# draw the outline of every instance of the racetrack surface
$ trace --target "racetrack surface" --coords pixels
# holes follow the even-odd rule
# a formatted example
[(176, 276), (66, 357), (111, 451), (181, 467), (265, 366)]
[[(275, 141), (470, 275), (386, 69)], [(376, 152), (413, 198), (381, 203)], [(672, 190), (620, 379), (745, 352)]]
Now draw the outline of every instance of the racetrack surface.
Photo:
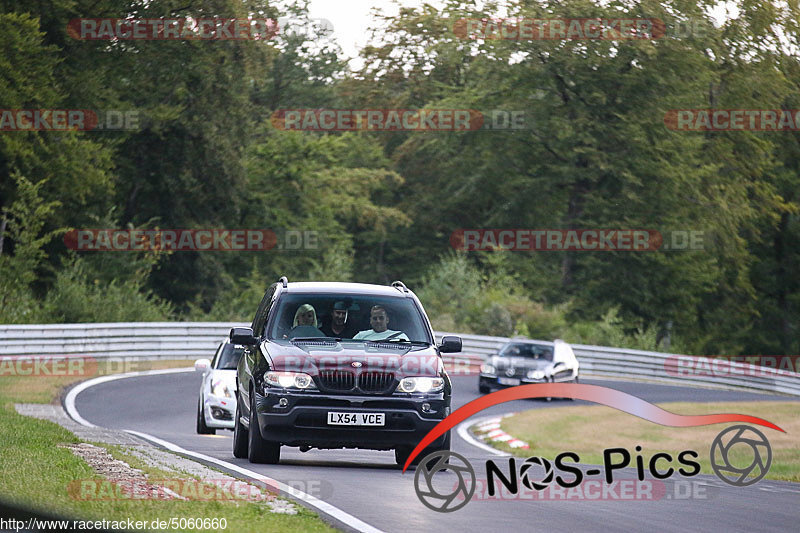
[[(82, 417), (97, 426), (140, 431), (170, 442), (188, 450), (208, 455), (276, 479), (313, 495), (381, 530), (395, 532), (420, 531), (447, 531), (482, 532), (503, 529), (509, 531), (590, 531), (600, 527), (608, 531), (753, 531), (794, 531), (800, 521), (800, 484), (763, 480), (751, 487), (731, 487), (714, 476), (701, 475), (689, 478), (702, 486), (705, 497), (684, 499), (666, 497), (656, 501), (627, 500), (557, 501), (518, 500), (500, 501), (473, 501), (455, 512), (441, 513), (430, 510), (421, 503), (414, 490), (414, 473), (411, 469), (404, 474), (394, 465), (394, 452), (361, 450), (312, 450), (303, 454), (296, 448), (283, 447), (279, 465), (257, 465), (232, 456), (232, 431), (218, 430), (218, 435), (204, 436), (195, 434), (195, 417), (200, 380), (200, 373), (189, 372), (127, 378), (94, 385), (77, 395), (76, 408)], [(582, 380), (582, 382), (608, 386), (653, 402), (689, 401), (693, 402), (783, 400), (788, 398), (740, 392), (696, 389), (642, 383)], [(485, 461), (491, 458), (503, 466), (508, 460), (469, 444), (453, 431), (452, 450), (466, 457), (481, 478)], [(530, 409), (585, 404), (581, 402), (516, 401), (495, 406), (479, 413), (480, 417)], [(478, 397), (477, 377), (460, 376), (454, 378), (453, 410)], [(620, 477), (635, 478), (635, 469), (622, 471)], [(771, 430), (763, 429), (768, 438)], [(709, 450), (696, 450), (702, 455)]]

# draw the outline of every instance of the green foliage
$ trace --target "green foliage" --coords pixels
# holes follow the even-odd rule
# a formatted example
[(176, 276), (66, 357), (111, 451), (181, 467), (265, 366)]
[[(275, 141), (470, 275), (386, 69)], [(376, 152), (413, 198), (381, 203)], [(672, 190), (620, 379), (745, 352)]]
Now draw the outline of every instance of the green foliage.
[[(656, 329), (642, 326), (634, 327), (620, 317), (618, 309), (610, 309), (598, 320), (568, 321), (570, 304), (546, 306), (525, 296), (513, 278), (502, 271), (503, 259), (488, 258), (494, 265), (496, 275), (484, 278), (478, 268), (463, 254), (449, 254), (433, 268), (421, 287), (416, 291), (437, 330), (497, 336), (521, 336), (544, 340), (563, 339), (572, 343), (610, 346), (637, 349), (654, 350), (659, 347)], [(670, 349), (679, 351), (683, 346), (673, 340)]]
[[(247, 321), (266, 287), (283, 274), (294, 280), (328, 279), (386, 283), (399, 278), (419, 291), (438, 329), (500, 335), (522, 335), (653, 349), (668, 331), (672, 350), (700, 353), (796, 353), (800, 348), (800, 197), (800, 147), (795, 133), (681, 132), (664, 127), (665, 112), (681, 108), (800, 109), (798, 2), (739, 1), (721, 26), (714, 26), (706, 14), (714, 1), (649, 0), (633, 3), (580, 0), (546, 3), (512, 0), (501, 5), (510, 16), (543, 17), (660, 18), (670, 29), (685, 21), (700, 23), (703, 33), (654, 39), (608, 40), (544, 40), (460, 39), (453, 34), (454, 19), (497, 17), (501, 4), (449, 0), (380, 17), (381, 29), (362, 53), (363, 68), (349, 73), (335, 42), (287, 34), (267, 42), (136, 41), (108, 42), (77, 41), (67, 35), (64, 20), (81, 17), (248, 16), (310, 18), (304, 1), (275, 6), (263, 0), (54, 0), (0, 3), (0, 100), (6, 108), (73, 108), (139, 110), (142, 128), (126, 132), (6, 132), (0, 135), (0, 206), (9, 217), (0, 262), (0, 321), (96, 320), (100, 317), (171, 317)], [(318, 248), (295, 251), (176, 253), (146, 256), (100, 253), (73, 258), (51, 238), (62, 227), (265, 228), (318, 232)], [(527, 129), (449, 133), (401, 132), (316, 133), (279, 131), (268, 120), (276, 109), (303, 108), (437, 108), (524, 111)], [(449, 239), (454, 231), (467, 228), (620, 229), (703, 231), (705, 248), (688, 252), (538, 252), (453, 254)], [(104, 290), (110, 298), (98, 312)]]
[(143, 287), (143, 280), (134, 278), (121, 280), (115, 279), (103, 284), (91, 275), (91, 270), (84, 259), (73, 256), (67, 258), (58, 273), (53, 287), (47, 294), (42, 304), (42, 322), (66, 323), (169, 321), (174, 315), (173, 305), (155, 296)]
[[(43, 248), (52, 238), (62, 233), (61, 229), (42, 233), (46, 220), (61, 203), (57, 201), (47, 202), (41, 198), (40, 191), (45, 184), (44, 180), (36, 184), (15, 173), (13, 177), (17, 185), (19, 197), (10, 207), (4, 208), (0, 217), (0, 322), (13, 323), (35, 322), (39, 315), (31, 287), (37, 276), (37, 270), (41, 268), (47, 256)], [(14, 244), (13, 256), (7, 247), (10, 243)]]

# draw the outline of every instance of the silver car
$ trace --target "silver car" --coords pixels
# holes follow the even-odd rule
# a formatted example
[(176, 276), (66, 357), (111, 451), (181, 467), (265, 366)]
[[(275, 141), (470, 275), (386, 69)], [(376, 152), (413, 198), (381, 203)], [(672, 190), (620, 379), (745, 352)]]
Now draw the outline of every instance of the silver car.
[(489, 356), (481, 367), (479, 379), (479, 392), (487, 393), (494, 389), (531, 383), (578, 382), (579, 364), (570, 345), (562, 340), (551, 342), (519, 339), (511, 341), (504, 345), (497, 354)]
[(203, 376), (198, 403), (196, 421), (196, 431), (200, 434), (215, 434), (216, 429), (234, 429), (234, 415), (236, 411), (236, 371), (239, 360), (243, 352), (243, 347), (232, 344), (226, 339), (218, 347), (213, 359), (200, 359), (195, 362), (195, 369), (203, 372)]

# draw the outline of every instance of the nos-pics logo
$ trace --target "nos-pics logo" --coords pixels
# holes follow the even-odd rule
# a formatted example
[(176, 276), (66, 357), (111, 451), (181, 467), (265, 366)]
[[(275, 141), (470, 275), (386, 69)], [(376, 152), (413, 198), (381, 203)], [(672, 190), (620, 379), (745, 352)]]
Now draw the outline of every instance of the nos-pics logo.
[[(607, 406), (657, 424), (673, 427), (695, 427), (723, 423), (745, 423), (726, 428), (711, 442), (710, 459), (714, 472), (726, 483), (736, 486), (746, 486), (757, 482), (768, 473), (772, 460), (772, 452), (766, 436), (751, 425), (757, 425), (784, 432), (782, 428), (767, 420), (755, 416), (733, 413), (697, 415), (682, 415), (667, 411), (638, 397), (603, 386), (570, 383), (542, 383), (515, 386), (483, 396), (462, 406), (433, 427), (422, 439), (407, 458), (403, 468), (404, 472), (416, 460), (420, 462), (415, 475), (415, 489), (421, 501), (430, 508), (446, 512), (456, 510), (470, 501), (475, 489), (475, 471), (465, 458), (448, 450), (438, 450), (419, 461), (420, 455), (440, 437), (480, 411), (510, 401), (532, 398), (561, 397), (587, 401)], [(605, 475), (606, 486), (612, 482), (614, 470), (624, 468), (631, 464), (632, 454), (622, 447), (604, 450), (604, 469), (590, 468), (584, 471), (576, 466), (581, 460), (575, 452), (564, 452), (555, 457), (555, 468), (569, 476), (557, 475), (550, 461), (542, 457), (531, 458), (523, 464), (524, 470), (517, 471), (514, 459), (509, 462), (510, 471), (505, 475), (491, 460), (486, 463), (487, 475), (495, 475), (508, 489), (518, 489), (518, 478), (522, 478), (524, 486), (538, 491), (555, 483), (564, 487), (577, 486), (584, 477)], [(634, 460), (639, 481), (644, 480), (646, 468), (656, 480), (668, 479), (678, 471), (684, 478), (699, 474), (698, 452), (685, 449), (674, 458), (666, 453), (656, 453), (646, 461), (637, 445)], [(448, 487), (438, 486), (433, 475), (447, 469), (458, 477), (457, 483)], [(752, 460), (743, 467), (740, 462), (743, 455), (738, 450), (748, 453)], [(545, 470), (539, 479), (531, 478), (532, 470)], [(586, 484), (595, 487), (602, 483), (598, 480), (588, 480)], [(493, 485), (492, 480), (486, 477), (491, 492)]]
[[(696, 476), (700, 471), (699, 454), (692, 450), (684, 450), (675, 457), (665, 452), (654, 453), (649, 459), (638, 453), (633, 454), (624, 448), (604, 449), (602, 468), (579, 468), (579, 454), (572, 452), (562, 452), (552, 461), (542, 457), (530, 457), (518, 466), (515, 458), (509, 458), (507, 469), (491, 460), (485, 462), (485, 476), (489, 496), (495, 496), (497, 485), (502, 485), (506, 492), (515, 496), (521, 490), (520, 484), (530, 490), (542, 491), (555, 482), (560, 488), (569, 489), (583, 484), (585, 479), (594, 476), (602, 476), (606, 484), (614, 484), (614, 472), (635, 463), (638, 481), (644, 481), (647, 470), (654, 479), (663, 480), (679, 473), (683, 477)], [(450, 451), (438, 451), (423, 457), (416, 470), (414, 481), (416, 494), (424, 505), (437, 512), (453, 512), (463, 507), (472, 500), (476, 490), (477, 480), (475, 469), (464, 456)], [(754, 427), (737, 425), (722, 430), (713, 440), (710, 450), (710, 459), (713, 470), (719, 478), (730, 485), (742, 487), (757, 483), (768, 473), (772, 460), (772, 450), (766, 436)], [(732, 455), (750, 457), (750, 464), (742, 465)], [(436, 474), (446, 471), (452, 475), (435, 478)], [(641, 447), (637, 446), (635, 452), (641, 452)]]

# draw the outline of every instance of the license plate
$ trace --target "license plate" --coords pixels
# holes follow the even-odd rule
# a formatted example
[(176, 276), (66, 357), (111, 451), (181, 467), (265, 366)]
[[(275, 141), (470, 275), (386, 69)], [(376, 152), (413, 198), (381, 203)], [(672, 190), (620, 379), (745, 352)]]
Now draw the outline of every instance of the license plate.
[(499, 377), (498, 379), (498, 383), (502, 385), (511, 385), (513, 386), (520, 385), (521, 381), (521, 380), (517, 378), (513, 378)]
[(328, 418), (327, 423), (330, 425), (367, 426), (385, 426), (385, 413), (356, 413), (334, 412), (328, 412)]

